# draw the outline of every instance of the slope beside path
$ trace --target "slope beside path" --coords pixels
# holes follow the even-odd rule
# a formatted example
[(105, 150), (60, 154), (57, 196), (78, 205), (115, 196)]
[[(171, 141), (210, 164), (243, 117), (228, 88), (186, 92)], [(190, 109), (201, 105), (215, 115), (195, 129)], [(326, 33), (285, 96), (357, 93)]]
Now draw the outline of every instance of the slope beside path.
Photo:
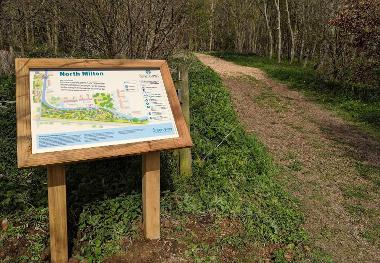
[(229, 89), (237, 114), (248, 132), (254, 132), (267, 147), (281, 170), (279, 178), (286, 186), (288, 190), (299, 199), (305, 215), (305, 228), (309, 233), (311, 242), (314, 246), (327, 252), (335, 262), (380, 262), (380, 246), (379, 242), (380, 228), (380, 168), (380, 143), (339, 117), (334, 113), (307, 99), (302, 94), (272, 80), (260, 69), (242, 66), (206, 54), (196, 54), (198, 59), (221, 75), (225, 86)]

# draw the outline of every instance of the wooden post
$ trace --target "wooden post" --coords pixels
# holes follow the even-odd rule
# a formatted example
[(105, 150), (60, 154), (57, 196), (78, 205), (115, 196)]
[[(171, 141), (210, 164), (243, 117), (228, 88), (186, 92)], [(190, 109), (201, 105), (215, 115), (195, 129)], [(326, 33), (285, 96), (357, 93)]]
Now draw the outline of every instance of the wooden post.
[[(180, 87), (181, 88), (180, 93), (181, 106), (184, 117), (188, 127), (190, 130), (190, 103), (189, 88), (188, 71), (187, 67), (182, 65), (179, 68), (181, 84)], [(181, 176), (192, 176), (192, 163), (191, 148), (180, 149), (180, 172)]]
[(66, 184), (66, 180), (65, 169), (63, 165), (53, 165), (47, 167), (48, 173), (48, 195), (49, 217), (50, 242), (51, 260), (52, 263), (59, 263), (68, 262), (68, 248), (67, 229)]
[(143, 155), (142, 170), (142, 187), (143, 209), (143, 220), (144, 234), (147, 239), (160, 239), (160, 152), (151, 152)]
[[(177, 92), (177, 96), (180, 103), (181, 105), (181, 87), (180, 74), (179, 69), (177, 69), (176, 74), (177, 78), (174, 78), (174, 82), (175, 88)], [(179, 166), (180, 168), (180, 154), (178, 149), (174, 149), (176, 150), (173, 150), (173, 159), (177, 170), (180, 171)]]

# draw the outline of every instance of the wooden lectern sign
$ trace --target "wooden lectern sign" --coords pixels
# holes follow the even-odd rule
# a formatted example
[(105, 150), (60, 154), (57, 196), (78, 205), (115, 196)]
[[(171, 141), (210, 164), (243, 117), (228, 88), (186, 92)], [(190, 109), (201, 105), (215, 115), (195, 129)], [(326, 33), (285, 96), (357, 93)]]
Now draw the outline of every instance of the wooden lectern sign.
[(160, 157), (159, 152), (163, 150), (183, 148), (192, 146), (190, 134), (182, 113), (167, 63), (162, 60), (142, 60), (54, 59), (23, 59), (16, 59), (16, 100), (17, 122), (17, 155), (19, 167), (48, 166), (48, 186), (51, 256), (52, 262), (67, 262), (66, 182), (64, 164), (73, 162), (138, 154), (143, 154), (143, 212), (145, 237), (156, 240), (160, 235), (159, 199), (160, 193)]

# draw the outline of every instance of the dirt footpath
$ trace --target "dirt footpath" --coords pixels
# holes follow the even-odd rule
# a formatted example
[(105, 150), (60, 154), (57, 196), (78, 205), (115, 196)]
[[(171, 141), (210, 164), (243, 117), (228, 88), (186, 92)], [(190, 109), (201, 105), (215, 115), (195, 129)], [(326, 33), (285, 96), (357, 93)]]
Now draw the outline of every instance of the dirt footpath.
[(196, 54), (199, 60), (219, 73), (230, 92), (237, 113), (241, 121), (248, 131), (254, 132), (267, 147), (281, 168), (280, 179), (293, 194), (300, 200), (305, 216), (305, 228), (308, 232), (313, 245), (327, 252), (335, 262), (380, 262), (380, 177), (380, 143), (358, 129), (353, 125), (343, 120), (333, 113), (310, 101), (300, 94), (268, 78), (264, 72), (256, 68), (240, 66), (224, 60), (203, 54)]

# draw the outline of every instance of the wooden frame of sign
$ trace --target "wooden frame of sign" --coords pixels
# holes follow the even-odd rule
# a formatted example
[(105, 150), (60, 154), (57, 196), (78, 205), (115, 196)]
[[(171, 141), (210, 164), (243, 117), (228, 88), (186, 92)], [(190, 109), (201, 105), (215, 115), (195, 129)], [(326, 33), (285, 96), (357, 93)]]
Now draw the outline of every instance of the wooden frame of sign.
[[(51, 262), (68, 262), (67, 236), (66, 193), (66, 181), (64, 164), (75, 162), (140, 154), (143, 154), (143, 162), (142, 166), (143, 176), (142, 192), (143, 196), (143, 210), (144, 232), (147, 239), (156, 239), (160, 237), (160, 184), (160, 151), (165, 150), (192, 147), (191, 137), (180, 106), (167, 62), (163, 60), (144, 60), (110, 59), (34, 59), (18, 58), (16, 62), (16, 104), (17, 126), (17, 156), (19, 168), (39, 166), (47, 166), (48, 172), (48, 187), (50, 238)], [(156, 69), (160, 70), (179, 137), (175, 138), (154, 140), (88, 148), (67, 150), (32, 154), (30, 82), (29, 74), (31, 69), (66, 70), (72, 69), (81, 70), (97, 70)]]

